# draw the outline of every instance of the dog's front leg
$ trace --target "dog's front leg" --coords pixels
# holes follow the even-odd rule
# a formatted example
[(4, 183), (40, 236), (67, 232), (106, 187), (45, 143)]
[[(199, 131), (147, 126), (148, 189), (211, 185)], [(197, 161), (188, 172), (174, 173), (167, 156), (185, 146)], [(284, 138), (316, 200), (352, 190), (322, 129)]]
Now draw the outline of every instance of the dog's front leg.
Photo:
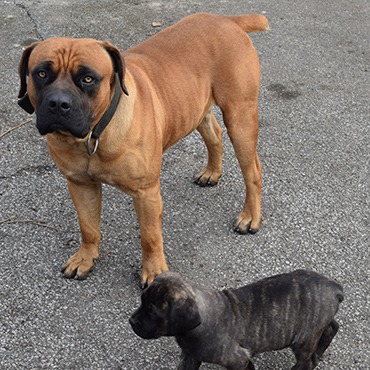
[(68, 181), (68, 187), (71, 197), (76, 209), (78, 216), (82, 239), (80, 249), (68, 259), (62, 270), (67, 278), (71, 278), (75, 277), (79, 279), (85, 279), (91, 269), (94, 265), (94, 260), (98, 258), (99, 254), (100, 230), (102, 191), (101, 184), (78, 184)]
[(160, 193), (160, 189), (159, 180), (154, 186), (144, 189), (138, 190), (133, 196), (133, 200), (140, 226), (140, 233), (142, 252), (142, 270), (141, 283), (143, 287), (150, 284), (156, 276), (163, 272), (168, 270), (164, 254), (162, 232), (162, 201)]
[(177, 370), (198, 370), (202, 362), (188, 355), (186, 355), (183, 351), (182, 355), (182, 359), (180, 363), (177, 368)]

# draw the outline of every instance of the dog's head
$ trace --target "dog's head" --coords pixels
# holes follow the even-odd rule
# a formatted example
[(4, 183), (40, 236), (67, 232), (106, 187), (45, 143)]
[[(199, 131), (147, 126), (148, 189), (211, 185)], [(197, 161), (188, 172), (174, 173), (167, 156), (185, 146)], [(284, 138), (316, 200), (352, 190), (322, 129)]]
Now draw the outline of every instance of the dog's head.
[(201, 320), (194, 294), (189, 289), (186, 283), (183, 282), (178, 274), (167, 272), (156, 277), (152, 284), (143, 291), (141, 298), (141, 305), (132, 315), (129, 321), (135, 333), (139, 336), (145, 339), (154, 339), (163, 336), (180, 336), (200, 325)]
[(20, 83), (19, 98), (19, 105), (29, 113), (36, 111), (37, 119), (37, 128), (42, 135), (56, 131), (69, 133), (78, 138), (83, 138), (100, 118), (108, 107), (115, 88), (115, 74), (119, 74), (122, 90), (127, 94), (126, 88), (124, 84), (125, 64), (118, 50), (108, 42), (103, 42), (92, 39), (51, 38), (41, 42), (35, 43), (25, 49), (21, 58), (19, 66)]

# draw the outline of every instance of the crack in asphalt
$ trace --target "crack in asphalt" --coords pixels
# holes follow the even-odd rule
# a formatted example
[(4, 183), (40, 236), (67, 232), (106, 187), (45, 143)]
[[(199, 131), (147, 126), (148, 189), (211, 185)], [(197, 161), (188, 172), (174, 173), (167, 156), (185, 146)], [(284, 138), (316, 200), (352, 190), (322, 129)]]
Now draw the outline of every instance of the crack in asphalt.
[(55, 165), (41, 165), (37, 166), (27, 166), (19, 169), (15, 172), (11, 174), (7, 175), (0, 175), (0, 179), (9, 179), (19, 177), (26, 175), (35, 174), (41, 175), (46, 173), (50, 173), (55, 170), (57, 169)]
[(38, 39), (44, 40), (44, 37), (43, 37), (38, 29), (38, 26), (37, 22), (26, 5), (22, 3), (17, 3), (19, 2), (14, 1), (13, 4), (21, 9), (26, 12), (27, 15), (33, 25), (34, 31)]

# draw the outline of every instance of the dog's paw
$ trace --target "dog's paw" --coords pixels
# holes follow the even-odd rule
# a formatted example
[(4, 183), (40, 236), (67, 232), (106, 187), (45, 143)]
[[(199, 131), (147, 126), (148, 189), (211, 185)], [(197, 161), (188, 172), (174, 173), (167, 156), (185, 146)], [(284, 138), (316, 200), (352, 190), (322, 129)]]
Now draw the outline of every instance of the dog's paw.
[(66, 278), (75, 278), (79, 280), (83, 280), (86, 279), (90, 271), (93, 267), (95, 262), (94, 262), (98, 257), (98, 253), (96, 256), (92, 254), (80, 249), (67, 260), (66, 264), (62, 267), (61, 271)]
[(246, 212), (242, 211), (237, 218), (235, 223), (234, 230), (240, 234), (247, 234), (249, 233), (254, 234), (259, 231), (260, 225), (260, 220), (257, 221), (253, 220), (251, 216), (248, 216)]
[(195, 176), (194, 181), (196, 184), (202, 187), (209, 186), (216, 186), (222, 174), (205, 168)]
[(141, 279), (141, 287), (144, 288), (150, 285), (153, 281), (155, 277), (163, 272), (169, 271), (167, 265), (165, 261), (161, 261), (163, 262), (156, 264), (155, 268), (153, 263), (149, 264), (148, 263), (148, 267), (143, 266), (142, 274)]

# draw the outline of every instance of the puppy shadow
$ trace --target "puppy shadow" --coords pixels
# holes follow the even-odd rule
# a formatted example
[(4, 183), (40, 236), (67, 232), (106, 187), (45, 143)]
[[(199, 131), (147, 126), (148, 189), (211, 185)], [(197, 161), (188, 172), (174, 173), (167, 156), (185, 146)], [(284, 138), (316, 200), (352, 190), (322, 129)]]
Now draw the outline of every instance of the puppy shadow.
[(255, 366), (256, 370), (287, 370), (292, 368), (296, 361), (292, 351), (288, 348), (279, 351), (275, 351), (267, 352), (254, 356), (252, 360)]
[[(295, 358), (293, 354), (289, 348), (287, 348), (282, 350), (278, 351), (267, 352), (260, 354), (255, 355), (252, 360), (256, 370), (290, 370), (295, 363)], [(200, 368), (200, 370), (223, 370), (223, 367), (215, 364), (209, 364), (203, 363)], [(167, 370), (167, 368), (162, 368), (159, 370)]]

